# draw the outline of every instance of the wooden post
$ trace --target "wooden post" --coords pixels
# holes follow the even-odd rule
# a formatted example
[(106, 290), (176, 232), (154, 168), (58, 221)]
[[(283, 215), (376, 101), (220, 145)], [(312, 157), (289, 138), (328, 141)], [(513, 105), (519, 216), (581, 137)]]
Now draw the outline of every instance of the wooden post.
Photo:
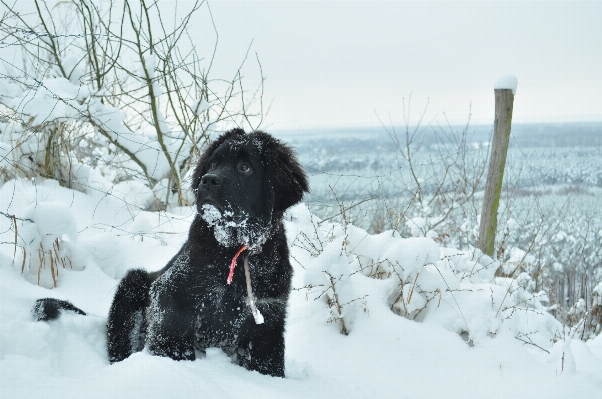
[(512, 89), (495, 89), (495, 114), (494, 133), (490, 156), (488, 172), (483, 202), (479, 232), (479, 237), (477, 245), (482, 252), (492, 257), (494, 254), (494, 247), (497, 224), (497, 215), (501, 192), (504, 171), (510, 135), (514, 96)]

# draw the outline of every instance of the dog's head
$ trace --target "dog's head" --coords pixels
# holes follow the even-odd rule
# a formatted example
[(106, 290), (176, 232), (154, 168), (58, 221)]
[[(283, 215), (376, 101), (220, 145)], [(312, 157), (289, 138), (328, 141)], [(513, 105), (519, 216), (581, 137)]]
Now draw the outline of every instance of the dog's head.
[(250, 247), (260, 245), (275, 220), (280, 220), (286, 209), (301, 201), (304, 193), (309, 191), (307, 177), (298, 162), (292, 149), (267, 133), (258, 131), (247, 134), (241, 129), (234, 129), (225, 133), (212, 143), (201, 156), (193, 175), (192, 188), (196, 191), (197, 210), (204, 220), (215, 227), (216, 240), (227, 246), (234, 246), (245, 244)]

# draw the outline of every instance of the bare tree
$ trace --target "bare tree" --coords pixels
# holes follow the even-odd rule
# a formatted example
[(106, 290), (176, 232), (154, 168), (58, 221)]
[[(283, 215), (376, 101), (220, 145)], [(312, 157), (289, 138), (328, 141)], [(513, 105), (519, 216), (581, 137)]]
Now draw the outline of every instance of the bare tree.
[[(40, 175), (55, 178), (64, 185), (81, 189), (81, 165), (109, 164), (118, 169), (117, 180), (142, 179), (158, 196), (157, 201), (161, 209), (176, 200), (179, 205), (187, 201), (182, 182), (212, 131), (229, 124), (247, 124), (256, 129), (263, 122), (263, 75), (258, 89), (245, 96), (242, 70), (248, 60), (248, 52), (232, 78), (214, 79), (212, 71), (219, 38), (208, 3), (196, 0), (182, 19), (168, 24), (157, 2), (124, 0), (119, 8), (114, 0), (101, 5), (90, 0), (62, 1), (51, 7), (45, 0), (34, 0), (35, 13), (25, 15), (20, 13), (16, 3), (0, 0), (6, 10), (0, 25), (3, 42), (20, 51), (20, 61), (8, 65), (3, 77), (13, 90), (0, 96), (3, 118), (8, 124), (3, 133), (12, 128), (11, 174), (27, 176)], [(190, 25), (202, 8), (208, 14), (215, 37), (213, 52), (206, 57), (200, 56), (189, 32)], [(38, 95), (55, 102), (55, 106), (46, 116), (28, 106)], [(56, 79), (73, 90), (59, 91)]]

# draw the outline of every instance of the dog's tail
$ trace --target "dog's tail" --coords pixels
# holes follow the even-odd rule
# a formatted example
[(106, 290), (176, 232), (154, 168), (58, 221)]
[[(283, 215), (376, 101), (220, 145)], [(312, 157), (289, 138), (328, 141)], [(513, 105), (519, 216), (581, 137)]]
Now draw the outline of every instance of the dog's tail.
[(69, 302), (68, 301), (52, 298), (43, 298), (36, 301), (32, 309), (32, 315), (36, 321), (49, 321), (58, 319), (63, 311), (70, 311), (82, 315), (86, 315), (86, 313)]

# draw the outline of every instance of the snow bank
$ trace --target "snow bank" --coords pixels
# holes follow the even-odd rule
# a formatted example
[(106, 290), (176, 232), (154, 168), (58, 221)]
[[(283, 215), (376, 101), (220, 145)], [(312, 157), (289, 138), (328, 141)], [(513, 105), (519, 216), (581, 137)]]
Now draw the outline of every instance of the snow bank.
[(147, 186), (140, 182), (133, 180), (121, 182), (113, 186), (110, 192), (116, 197), (124, 200), (128, 204), (141, 209), (147, 209), (151, 205), (155, 198), (154, 194)]

